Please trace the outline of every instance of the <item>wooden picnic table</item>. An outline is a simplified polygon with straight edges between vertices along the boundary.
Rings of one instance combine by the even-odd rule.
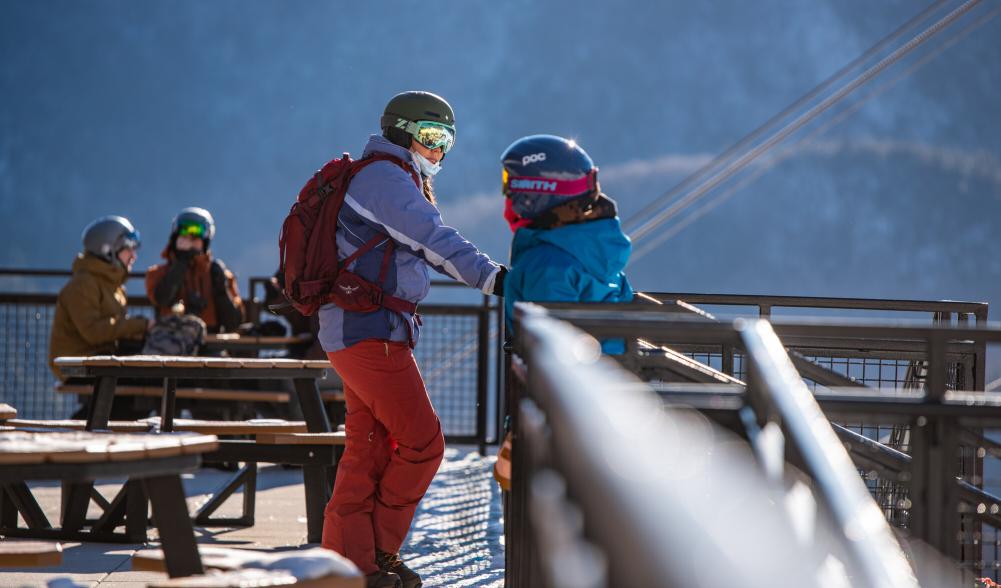
[[[283,359],[152,356],[130,356],[57,357],[54,362],[66,376],[94,378],[94,391],[87,420],[86,430],[91,431],[105,428],[109,421],[116,385],[119,378],[150,378],[163,380],[164,390],[160,411],[162,431],[172,432],[176,408],[177,379],[283,379],[291,381],[301,407],[308,432],[317,433],[331,432],[331,427],[315,380],[325,377],[328,361]],[[313,464],[303,466],[309,540],[319,542],[322,531],[322,512],[330,496],[329,468]],[[88,485],[68,489],[64,517],[82,521],[92,492]]]
[[[169,576],[176,577],[202,573],[202,567],[180,477],[181,473],[195,470],[200,466],[201,454],[218,448],[218,439],[212,435],[188,434],[125,434],[72,431],[64,432],[16,432],[0,432],[0,535],[78,541],[122,541],[123,536],[114,533],[115,527],[123,524],[134,533],[124,535],[130,540],[139,529],[145,536],[147,497],[152,506],[154,523],[158,528]],[[51,525],[26,484],[26,480],[56,480],[74,483],[121,476],[129,477],[127,498],[112,508],[86,532],[74,524],[57,529]],[[18,514],[25,520],[26,528],[18,527]]]
[[[300,403],[309,432],[330,432],[330,425],[315,381],[324,377],[326,369],[330,367],[328,361],[287,359],[194,357],[134,355],[136,356],[56,357],[55,364],[68,376],[94,378],[94,392],[88,417],[88,430],[104,428],[109,419],[114,393],[118,378],[145,378],[160,379],[165,383],[161,406],[162,430],[171,432],[176,404],[176,380],[181,379],[280,379],[291,380]]]

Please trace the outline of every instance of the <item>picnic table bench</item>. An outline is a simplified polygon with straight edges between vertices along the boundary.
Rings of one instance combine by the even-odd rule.
[[[174,419],[175,431],[205,433],[219,436],[234,435],[253,435],[253,440],[219,439],[218,448],[203,455],[203,462],[244,462],[243,466],[213,493],[212,498],[200,507],[194,517],[195,523],[201,526],[253,526],[255,519],[255,510],[257,463],[267,462],[335,469],[345,442],[344,432],[308,433],[304,421],[286,421],[278,419],[257,419],[249,421],[209,421],[186,419]],[[57,420],[13,419],[7,422],[8,426],[20,430],[86,430],[86,421],[69,419]],[[105,429],[114,432],[158,432],[160,419],[154,417],[135,421],[109,421]],[[243,487],[241,516],[213,519],[212,514],[237,490]],[[307,510],[307,522],[314,519],[314,525],[322,528],[322,510]],[[109,504],[91,490],[91,496],[106,510]]]
[[[292,346],[312,343],[314,339],[313,333],[305,333],[289,336],[268,336],[244,335],[237,333],[206,334],[204,348],[211,351],[223,350],[246,351],[277,350],[287,349]]]
[[[289,551],[263,551],[204,546],[200,546],[199,551],[204,567],[216,573],[161,582],[153,582],[150,587],[177,588],[223,588],[247,586],[304,586],[330,588],[362,588],[365,584],[365,580],[356,566],[341,555],[323,548],[298,549]],[[162,572],[164,568],[164,556],[161,549],[143,549],[134,554],[131,562],[134,570]]]
[[[147,522],[147,501],[152,505],[153,519],[159,533],[165,556],[165,566],[172,577],[198,574],[203,572],[179,474],[199,468],[202,454],[218,447],[216,436],[179,433],[167,435],[102,433],[82,431],[50,432],[0,431],[0,534],[7,536],[83,541],[114,541],[133,540],[128,531],[124,536],[113,531],[121,524],[134,531],[141,528],[144,535]],[[25,482],[29,480],[57,480],[67,482],[79,482],[126,476],[129,490],[121,501],[116,501],[90,529],[86,531],[75,521],[53,528]],[[25,520],[26,528],[18,527],[18,515]]]
[[[178,386],[175,391],[176,398],[181,399],[238,402],[286,403],[290,401],[290,393],[279,390],[246,390],[231,388],[186,387]],[[162,398],[164,391],[163,386],[116,385],[115,396],[129,396]],[[58,384],[55,389],[57,393],[82,395],[87,397],[93,393],[93,386],[85,384]],[[340,390],[321,390],[321,399],[324,403],[344,401],[344,393]]]
[[[59,542],[5,540],[0,542],[0,567],[45,567],[59,565],[62,561],[62,546]]]

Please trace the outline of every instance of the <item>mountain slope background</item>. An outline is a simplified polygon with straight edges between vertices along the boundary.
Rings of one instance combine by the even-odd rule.
[[[5,221],[0,267],[67,267],[79,247],[80,229],[100,214],[123,214],[135,222],[145,239],[138,267],[156,264],[174,214],[185,205],[211,209],[219,226],[213,249],[242,278],[275,270],[278,226],[300,186],[323,162],[345,150],[359,153],[389,97],[403,89],[429,89],[447,97],[457,111],[458,141],[436,182],[444,217],[495,259],[506,260],[511,235],[501,216],[499,153],[524,134],[546,132],[575,137],[598,163],[603,186],[627,217],[859,54],[922,8],[909,1],[714,2],[710,3],[477,1],[348,3],[302,0],[294,3],[178,0],[174,2],[0,0],[0,215]],[[756,180],[628,267],[633,284],[644,290],[975,300],[1001,304],[1001,254],[995,234],[1001,208],[1001,69],[1001,16],[982,26],[869,102],[845,122],[769,165]],[[877,80],[877,85],[907,68],[905,64]]]

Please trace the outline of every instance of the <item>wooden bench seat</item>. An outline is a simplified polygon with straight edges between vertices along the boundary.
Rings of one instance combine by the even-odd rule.
[[[38,419],[10,419],[5,425],[17,429],[52,429],[85,430],[86,421],[69,419],[44,420]],[[110,421],[105,429],[114,432],[150,432],[154,429],[151,423],[136,421]]]
[[[223,400],[257,402],[288,402],[289,396],[288,392],[192,387],[177,387],[176,392],[176,398],[184,399]],[[115,388],[115,396],[163,397],[163,386],[144,386],[120,385]],[[80,384],[70,385],[62,384],[55,387],[58,393],[89,395],[93,393],[92,385]]]
[[[289,402],[290,393],[282,391],[242,390],[238,389],[193,387],[177,387],[176,392],[176,399],[191,399],[233,401],[285,403]],[[163,386],[144,386],[120,385],[115,388],[115,396],[163,397]],[[56,392],[67,394],[89,395],[93,394],[93,386],[84,384],[61,384],[56,386]],[[321,390],[321,399],[325,402],[342,402],[345,398],[342,390]]]
[[[0,544],[0,567],[34,567],[55,566],[62,563],[62,546],[59,542],[3,540]]]
[[[17,414],[17,410],[11,406],[4,403],[0,403],[0,423],[6,420],[16,418]]]
[[[184,419],[173,419],[174,431],[186,431],[218,435],[255,435],[269,433],[294,433],[307,431],[307,424],[303,421],[290,421],[279,419],[254,419],[243,421],[231,421]],[[150,422],[157,426],[159,425],[159,417],[151,417],[138,422]]]
[[[305,421],[288,421],[277,419],[259,419],[244,421],[224,421],[184,419],[174,419],[174,431],[218,435],[245,435],[303,433],[307,430]],[[8,425],[21,429],[56,429],[85,430],[86,421],[65,419],[61,420],[13,419],[7,421]],[[156,430],[159,425],[159,416],[135,421],[110,421],[107,429],[116,432],[148,432]]]
[[[279,552],[257,551],[207,546],[198,546],[204,568],[210,571],[203,575],[151,582],[149,587],[174,588],[224,588],[248,586],[294,586],[312,588],[326,587],[333,588],[361,588],[365,583],[364,577],[353,563],[335,552],[320,547]],[[132,559],[133,570],[165,572],[162,550],[156,549],[145,549],[137,552]]]
[[[267,445],[344,445],[346,441],[346,437],[344,431],[334,431],[336,432],[314,433],[266,433],[257,435],[256,440],[258,444]]]

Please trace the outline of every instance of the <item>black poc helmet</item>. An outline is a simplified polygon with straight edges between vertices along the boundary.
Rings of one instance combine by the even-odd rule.
[[[503,190],[508,202],[508,219],[514,225],[510,212],[522,219],[533,220],[554,207],[579,198],[597,196],[597,168],[590,157],[575,141],[552,135],[532,135],[517,140],[506,149],[502,156],[503,174]]]
[[[199,207],[186,207],[175,216],[172,222],[171,228],[170,247],[173,248],[179,235],[185,235],[202,239],[204,243],[204,251],[208,250],[210,241],[214,237],[215,227],[213,216],[206,210]]]
[[[119,252],[125,248],[138,249],[141,243],[139,233],[128,219],[120,216],[111,215],[98,218],[86,226],[82,234],[83,247],[85,252],[111,263],[115,263]]]

